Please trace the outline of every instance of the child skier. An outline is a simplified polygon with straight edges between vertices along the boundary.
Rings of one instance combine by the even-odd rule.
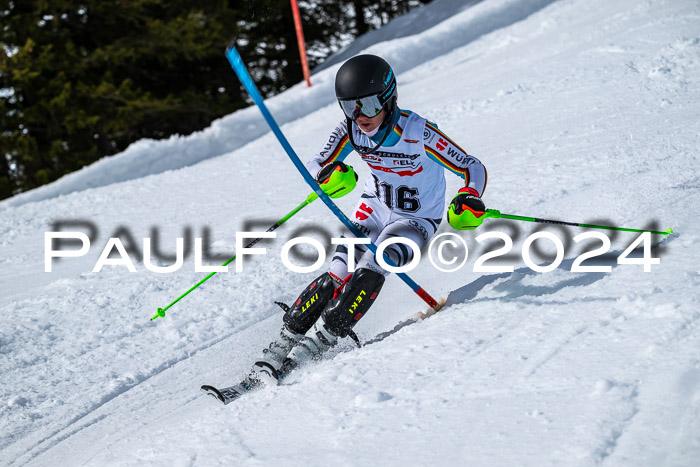
[[[415,113],[398,108],[396,77],[388,63],[375,55],[358,55],[345,62],[337,73],[335,83],[336,97],[346,117],[333,131],[321,150],[305,165],[326,193],[345,179],[355,177],[353,169],[342,162],[353,149],[369,166],[371,175],[364,181],[364,190],[354,212],[353,220],[358,229],[376,244],[393,237],[409,238],[421,249],[429,242],[441,223],[446,188],[444,168],[464,178],[465,185],[452,200],[448,210],[448,222],[456,229],[475,229],[484,219],[485,206],[481,199],[487,182],[486,170],[479,160],[465,152],[433,124]],[[317,358],[341,338],[350,335],[355,324],[369,310],[381,289],[388,272],[379,265],[373,253],[363,245],[354,245],[356,268],[352,274],[349,269],[349,246],[338,245],[329,270],[311,282],[285,314],[280,336],[265,349],[246,380],[240,386],[240,392],[261,384],[276,384],[281,376],[312,359]],[[395,243],[385,249],[386,254],[398,267],[409,263],[413,257],[412,249],[401,243]]]

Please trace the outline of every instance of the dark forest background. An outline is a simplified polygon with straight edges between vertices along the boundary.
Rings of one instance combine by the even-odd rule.
[[[129,144],[144,137],[159,139],[175,134],[184,135],[205,128],[213,120],[250,104],[223,54],[227,44],[234,39],[263,95],[271,96],[303,80],[290,0],[231,1],[135,0],[0,0],[0,199],[45,184],[108,155],[123,151]],[[310,68],[314,67],[351,40],[430,0],[299,0]]]

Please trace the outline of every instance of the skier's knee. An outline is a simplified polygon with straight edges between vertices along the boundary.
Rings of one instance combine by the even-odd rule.
[[[364,268],[360,268],[353,275],[340,294],[328,304],[322,314],[326,327],[335,335],[339,337],[346,337],[360,318],[366,313],[374,302],[386,278],[380,273]]]
[[[407,264],[413,260],[414,254],[412,248],[401,243],[395,243],[385,249],[385,253],[389,258],[396,266],[401,267]]]
[[[314,324],[321,314],[326,305],[333,296],[335,288],[334,282],[329,273],[325,273],[313,281],[300,295],[294,304],[285,314],[283,320],[285,325],[293,332],[303,334]]]

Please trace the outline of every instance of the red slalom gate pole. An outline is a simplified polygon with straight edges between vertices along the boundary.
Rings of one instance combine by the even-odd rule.
[[[305,47],[305,43],[303,33],[300,14],[298,7],[297,0],[290,0],[292,9],[296,32],[302,67],[303,73],[307,86],[307,87],[311,87],[310,75],[309,70]]]

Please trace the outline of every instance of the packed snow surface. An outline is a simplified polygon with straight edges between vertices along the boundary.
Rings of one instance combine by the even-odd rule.
[[[459,272],[438,272],[426,258],[409,275],[432,295],[448,299],[442,311],[421,321],[410,319],[426,305],[395,276],[389,277],[374,307],[354,329],[368,345],[356,350],[346,341],[323,361],[293,373],[283,385],[253,393],[225,407],[200,393],[200,384],[236,384],[281,326],[281,311],[272,301],[290,302],[319,273],[294,274],[280,263],[282,244],[304,227],[338,236],[342,226],[321,202],[312,203],[279,229],[278,239],[264,242],[268,255],[248,258],[241,273],[219,273],[153,322],[150,317],[204,277],[189,254],[177,273],[160,274],[147,270],[142,260],[145,238],[151,238],[159,251],[174,256],[176,238],[207,237],[216,265],[234,254],[235,232],[265,229],[304,200],[309,191],[255,108],[238,111],[193,136],[143,142],[55,183],[0,203],[0,465],[504,465],[647,465],[692,466],[700,463],[700,179],[697,175],[700,131],[700,4],[694,1],[580,0],[539,1],[485,0],[465,9],[463,2],[438,0],[385,27],[373,40],[350,48],[384,56],[397,69],[400,105],[430,119],[488,168],[487,207],[511,214],[637,228],[674,229],[674,236],[652,236],[657,265],[617,264],[616,259],[639,235],[601,231],[613,240],[607,256],[582,265],[607,264],[610,272],[571,272],[576,257],[601,246],[601,240],[572,240],[585,229],[547,226],[566,246],[563,262],[551,272],[534,272],[519,252],[537,224],[488,219],[478,231],[458,233],[469,245],[469,260]],[[305,159],[317,150],[341,115],[331,89],[337,64],[315,73],[312,89],[299,85],[268,101],[295,150]],[[93,237],[86,256],[53,260],[51,272],[44,272],[44,235],[62,222]],[[486,266],[513,266],[513,272],[474,272],[476,258],[503,242],[477,243],[477,235],[501,231],[513,237],[513,250]],[[121,237],[137,272],[115,265],[91,272],[110,237]],[[351,215],[359,191],[337,201]],[[348,158],[363,178],[369,172],[356,155]],[[461,181],[447,173],[449,199]],[[554,251],[549,240],[537,241],[551,259]],[[439,233],[452,231],[444,221]]]

